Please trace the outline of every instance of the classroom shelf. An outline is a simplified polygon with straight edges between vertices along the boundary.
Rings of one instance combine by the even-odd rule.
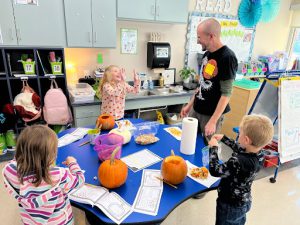
[[[60,89],[61,88],[68,99],[69,99],[68,94],[65,71],[64,52],[64,48],[42,48],[28,47],[24,48],[8,47],[0,48],[0,109],[1,111],[4,104],[13,104],[15,96],[19,94],[23,86],[22,78],[26,77],[30,86],[41,98],[42,108],[45,94],[49,90],[51,81],[50,80],[54,75]],[[25,74],[23,65],[20,61],[22,56],[24,60],[25,56],[35,62],[35,72],[36,76]],[[55,55],[55,59],[60,61],[61,75],[51,74],[53,73],[49,58],[50,55]],[[15,124],[14,130],[18,133],[28,125],[35,123],[42,123],[44,122],[42,118],[30,123],[25,124],[23,120],[19,118]],[[15,77],[16,74],[22,74],[22,77]]]

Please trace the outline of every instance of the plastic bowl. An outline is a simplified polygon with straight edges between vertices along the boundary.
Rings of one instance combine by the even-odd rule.
[[[98,158],[102,161],[109,159],[110,159],[112,152],[118,147],[120,147],[120,149],[116,155],[115,158],[120,160],[123,142],[123,137],[117,134],[111,133],[109,134],[105,134],[98,136],[95,140],[95,144],[94,149],[97,153],[98,154]]]

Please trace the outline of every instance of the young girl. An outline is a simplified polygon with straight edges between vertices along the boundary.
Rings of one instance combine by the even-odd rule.
[[[71,205],[67,194],[71,189],[78,188],[84,184],[85,179],[82,171],[77,163],[75,158],[71,157],[67,157],[64,163],[69,169],[53,166],[57,155],[57,147],[58,141],[55,133],[48,127],[40,125],[34,125],[26,128],[21,133],[17,142],[15,159],[6,165],[2,172],[6,189],[17,201],[20,207],[22,222],[26,225],[49,224],[47,225],[70,224],[74,224]]]
[[[102,97],[101,114],[109,114],[113,116],[117,120],[123,118],[124,114],[125,102],[125,97],[127,93],[137,93],[139,89],[140,85],[140,81],[137,75],[134,70],[134,87],[129,85],[125,80],[125,70],[123,69],[120,70],[117,66],[111,65],[106,69],[101,83],[99,87]]]

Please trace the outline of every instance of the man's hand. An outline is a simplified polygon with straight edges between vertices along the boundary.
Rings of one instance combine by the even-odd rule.
[[[209,120],[205,127],[205,136],[209,136],[213,135],[216,131],[216,123],[210,120]]]
[[[180,113],[180,117],[183,118],[187,116],[188,116],[188,114],[190,110],[190,106],[188,105],[187,105],[183,107]]]

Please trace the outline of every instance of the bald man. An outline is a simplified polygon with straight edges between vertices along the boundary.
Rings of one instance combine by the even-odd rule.
[[[203,135],[205,137],[206,143],[214,133],[219,133],[221,129],[224,114],[230,111],[229,102],[232,90],[232,84],[236,75],[238,64],[237,59],[233,51],[229,49],[226,45],[223,45],[220,38],[221,32],[221,27],[218,21],[212,18],[210,18],[200,23],[197,28],[197,43],[202,45],[202,50],[207,52],[204,53],[201,67],[199,87],[195,94],[187,105],[182,108],[181,115],[183,117],[188,115],[198,119],[199,130]]]

